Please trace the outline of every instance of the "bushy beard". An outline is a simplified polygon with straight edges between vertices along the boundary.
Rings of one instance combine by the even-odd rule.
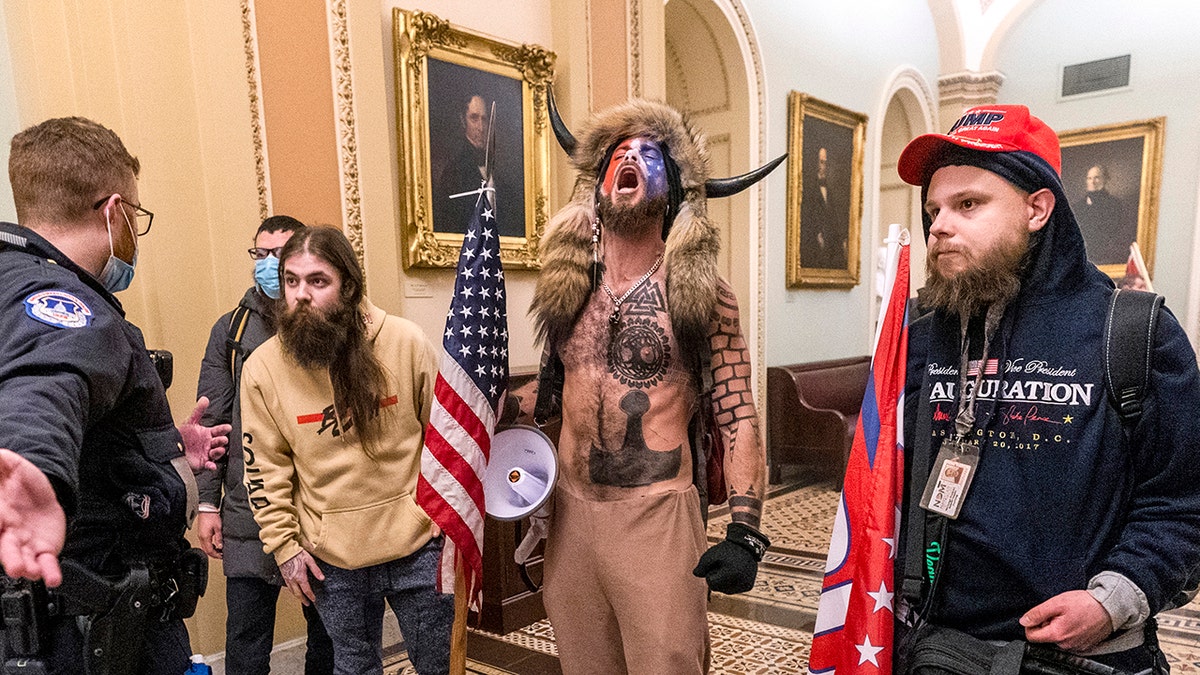
[[[355,320],[354,311],[343,303],[327,312],[323,312],[304,302],[293,309],[281,309],[278,319],[279,327],[278,332],[284,352],[302,367],[310,369],[330,367],[339,354],[345,350],[350,338],[351,322]]]
[[[616,206],[609,196],[599,193],[598,213],[605,229],[621,236],[639,234],[648,227],[652,226],[661,230],[668,203],[666,194],[644,198],[631,206]]]
[[[968,319],[993,304],[1005,305],[1017,296],[1021,288],[1023,274],[1027,266],[1031,247],[1031,236],[1027,230],[1021,230],[1018,239],[1002,241],[983,253],[978,262],[950,277],[944,276],[936,265],[936,250],[926,259],[927,279],[923,301],[930,307],[957,313],[964,319]]]

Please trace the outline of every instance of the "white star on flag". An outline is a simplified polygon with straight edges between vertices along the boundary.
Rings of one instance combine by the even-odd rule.
[[[854,645],[860,654],[858,664],[861,665],[868,661],[878,667],[879,665],[876,656],[879,652],[883,650],[882,646],[873,646],[868,635],[864,637],[864,644]]]
[[[493,220],[494,218],[493,211],[490,209],[484,209],[482,212],[482,218],[486,220]]]
[[[894,593],[888,591],[886,587],[885,582],[881,580],[880,584],[879,591],[875,592],[866,592],[875,602],[873,613],[885,608],[890,611],[894,611],[893,604]]]

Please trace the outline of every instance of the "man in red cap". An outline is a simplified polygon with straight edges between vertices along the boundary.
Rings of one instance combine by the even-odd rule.
[[[1200,562],[1200,466],[1190,451],[1200,433],[1200,376],[1189,340],[1170,311],[1160,311],[1149,340],[1150,360],[1140,419],[1128,425],[1106,397],[1104,334],[1113,283],[1086,259],[1083,238],[1063,192],[1059,146],[1056,133],[1022,106],[996,105],[969,109],[947,134],[920,135],[904,149],[898,167],[902,180],[922,188],[924,230],[928,242],[926,301],[933,311],[911,325],[905,407],[905,446],[911,454],[898,588],[904,600],[897,614],[911,626],[901,644],[900,662],[908,670],[951,630],[986,651],[1002,641],[1025,640],[1005,652],[1016,659],[1081,655],[1127,672],[1167,672],[1156,641],[1153,616],[1170,606]],[[959,482],[945,485],[944,468],[963,467]]]

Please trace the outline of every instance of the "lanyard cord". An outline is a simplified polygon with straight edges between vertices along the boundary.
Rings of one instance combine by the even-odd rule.
[[[955,420],[955,441],[964,441],[970,434],[975,422],[975,404],[986,367],[988,352],[1004,311],[1005,304],[994,304],[989,307],[985,316],[982,352],[979,369],[974,379],[974,385],[969,395],[963,394],[968,380],[969,350],[968,331],[969,319],[961,318],[960,343],[961,350],[958,391],[959,404]],[[916,509],[922,516],[922,530],[927,532],[932,527],[935,536],[926,538],[926,545],[940,541],[940,553],[934,565],[932,579],[925,577],[929,588],[915,614],[914,629],[918,628],[931,618],[934,600],[948,551],[949,519],[939,514],[931,515],[920,509]]]
[[[966,439],[970,434],[976,420],[975,407],[977,396],[986,368],[989,349],[1004,310],[1004,305],[994,304],[988,307],[985,319],[982,352],[977,373],[969,396],[965,395],[968,375],[969,358],[968,319],[963,318],[960,322],[960,346],[961,350],[958,391],[959,404],[955,420],[955,439],[961,441]]]

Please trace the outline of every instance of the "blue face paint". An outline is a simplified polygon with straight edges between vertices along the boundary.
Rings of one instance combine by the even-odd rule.
[[[660,198],[668,193],[668,184],[664,154],[659,144],[643,136],[636,136],[624,140],[615,149],[606,170],[601,188],[603,194],[616,201],[620,199],[619,195],[635,193],[639,187],[644,189],[642,199],[649,200]]]
[[[254,276],[256,284],[261,292],[272,299],[279,299],[281,295],[278,271],[279,259],[272,254],[264,258],[256,260]]]

